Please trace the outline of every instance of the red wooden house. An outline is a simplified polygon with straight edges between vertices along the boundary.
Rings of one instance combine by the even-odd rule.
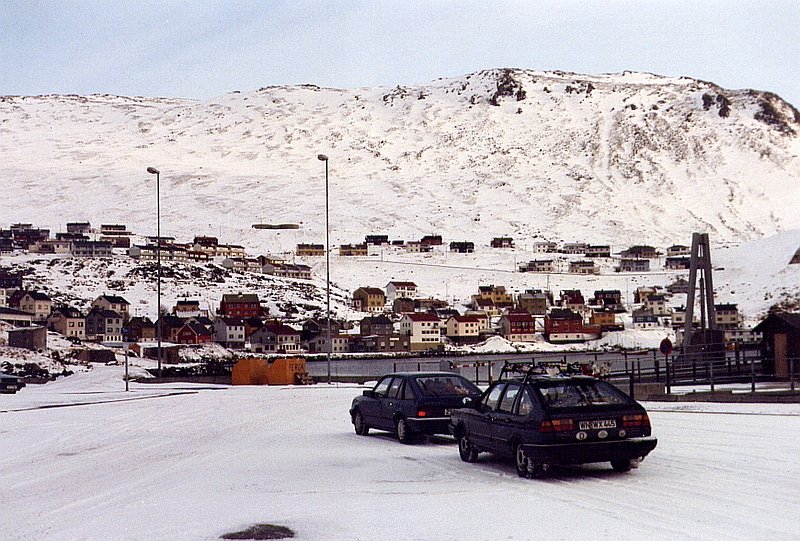
[[[501,335],[510,341],[521,342],[535,341],[536,325],[536,318],[528,312],[518,313],[520,312],[511,312],[502,316],[499,323]]]
[[[593,325],[585,325],[583,319],[582,315],[569,309],[553,309],[545,318],[545,338],[551,342],[582,342],[587,340],[599,338],[601,335],[601,330],[599,326]]]
[[[244,319],[262,316],[262,311],[258,295],[254,294],[240,294],[228,294],[224,295],[220,306],[219,314],[225,317]]]
[[[578,309],[585,306],[585,299],[580,290],[561,290],[561,298],[562,306],[566,308],[573,309]]]
[[[182,344],[200,344],[212,342],[212,334],[210,330],[204,326],[193,321],[191,321],[186,323],[178,330],[176,338],[177,343]]]

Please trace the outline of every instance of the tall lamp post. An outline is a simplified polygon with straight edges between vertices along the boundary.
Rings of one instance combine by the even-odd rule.
[[[157,359],[158,377],[160,378],[162,374],[162,319],[160,311],[161,303],[161,278],[162,274],[161,263],[161,246],[160,223],[160,171],[153,167],[148,167],[146,172],[156,175],[157,199],[157,243],[156,247],[157,263]]]
[[[331,381],[331,353],[332,349],[331,326],[330,282],[330,246],[329,235],[330,231],[329,222],[329,174],[328,157],[323,154],[318,154],[317,158],[325,163],[325,206],[326,228],[326,241],[325,245],[326,259],[326,286],[327,308],[327,340],[328,344],[327,353],[327,380],[330,385]]]

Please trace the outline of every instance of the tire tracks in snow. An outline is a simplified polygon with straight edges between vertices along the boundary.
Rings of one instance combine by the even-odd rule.
[[[127,398],[108,399],[104,400],[81,402],[76,402],[56,404],[46,404],[21,408],[9,409],[0,410],[0,414],[32,411],[59,408],[63,408],[83,406],[88,406],[140,400],[144,400],[194,394],[198,394],[200,391],[177,391],[172,393],[143,396],[139,396]]]

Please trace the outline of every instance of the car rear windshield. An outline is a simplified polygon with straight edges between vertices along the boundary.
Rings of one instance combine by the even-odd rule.
[[[620,391],[607,383],[598,381],[576,382],[570,382],[546,384],[536,388],[547,407],[552,409],[588,407],[606,405],[622,405],[630,403],[630,399]]]
[[[437,396],[450,396],[455,395],[460,396],[477,395],[481,392],[474,384],[462,377],[455,375],[451,376],[422,376],[416,378],[416,382],[423,395],[428,397]]]

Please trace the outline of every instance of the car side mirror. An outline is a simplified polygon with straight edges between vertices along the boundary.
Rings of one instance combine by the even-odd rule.
[[[363,392],[363,396],[371,398],[376,398],[376,394],[374,390],[364,390]]]

